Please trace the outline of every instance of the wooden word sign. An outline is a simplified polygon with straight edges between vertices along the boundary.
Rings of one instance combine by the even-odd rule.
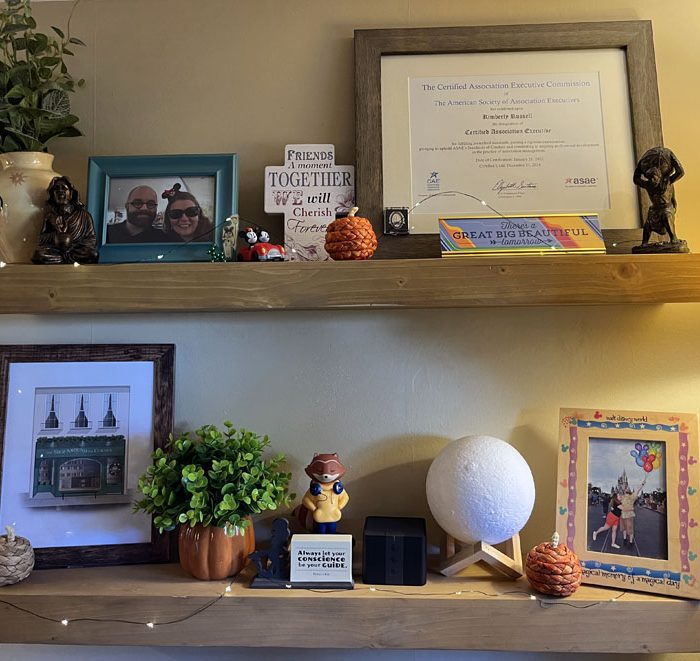
[[[345,215],[354,205],[354,166],[335,165],[335,155],[334,144],[301,144],[285,146],[285,166],[269,166],[265,168],[265,212],[270,213],[284,213],[285,247],[291,261],[329,260],[324,245],[327,225],[334,220],[337,214]]]

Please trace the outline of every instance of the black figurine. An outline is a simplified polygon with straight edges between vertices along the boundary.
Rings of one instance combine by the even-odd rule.
[[[36,250],[31,261],[36,264],[96,263],[99,257],[93,219],[80,201],[78,192],[67,177],[60,176],[53,179],[48,189],[48,198],[45,210],[44,219]]]
[[[248,556],[256,563],[258,573],[254,583],[260,583],[259,579],[267,579],[266,585],[254,585],[250,587],[268,587],[268,583],[272,582],[275,588],[280,581],[289,581],[290,565],[289,542],[291,534],[288,520],[282,518],[275,518],[272,524],[272,532],[269,551],[256,551]]]
[[[673,184],[685,174],[679,161],[671,150],[663,147],[656,147],[647,151],[641,158],[636,167],[633,178],[635,185],[646,190],[651,203],[643,228],[642,245],[633,247],[632,253],[655,253],[664,252],[683,253],[689,251],[686,242],[678,239],[674,232],[674,222],[677,205]],[[663,236],[668,234],[668,242],[648,243],[652,232]]]

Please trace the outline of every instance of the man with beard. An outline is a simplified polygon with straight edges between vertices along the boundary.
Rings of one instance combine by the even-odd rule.
[[[152,226],[157,214],[157,197],[155,191],[148,186],[138,186],[129,193],[126,204],[126,221],[121,223],[108,225],[107,230],[107,243],[155,243],[164,242],[168,240],[162,231]]]

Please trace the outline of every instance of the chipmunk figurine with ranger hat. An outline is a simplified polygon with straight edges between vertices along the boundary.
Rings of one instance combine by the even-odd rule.
[[[344,465],[340,462],[337,453],[327,453],[325,454],[314,454],[313,460],[305,469],[306,474],[311,478],[311,483],[302,501],[302,508],[306,508],[313,519],[313,533],[332,534],[336,532],[337,523],[342,517],[341,511],[349,501],[349,497],[340,479],[346,472]]]

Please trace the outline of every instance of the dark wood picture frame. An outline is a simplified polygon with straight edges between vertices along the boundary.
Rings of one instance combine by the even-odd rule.
[[[393,236],[383,235],[383,189],[381,103],[381,57],[389,55],[408,55],[600,49],[623,49],[626,61],[635,159],[639,159],[647,149],[663,145],[660,111],[651,21],[627,21],[433,28],[374,29],[355,31],[356,177],[356,199],[365,216],[370,218],[380,239],[376,258],[440,257],[439,235],[417,235]],[[604,233],[610,250],[612,243],[628,240],[641,234],[641,230],[608,230]],[[644,214],[649,204],[639,193],[640,211]],[[623,248],[618,252],[631,252]]]
[[[172,430],[173,418],[173,384],[175,344],[148,344],[60,345],[0,345],[0,486],[4,475],[5,434],[8,411],[8,390],[10,365],[14,363],[107,362],[152,362],[154,367],[153,380],[153,433],[154,449],[164,446]],[[47,568],[165,562],[170,560],[170,534],[161,534],[151,525],[151,541],[145,543],[39,548],[35,549],[35,568]]]

